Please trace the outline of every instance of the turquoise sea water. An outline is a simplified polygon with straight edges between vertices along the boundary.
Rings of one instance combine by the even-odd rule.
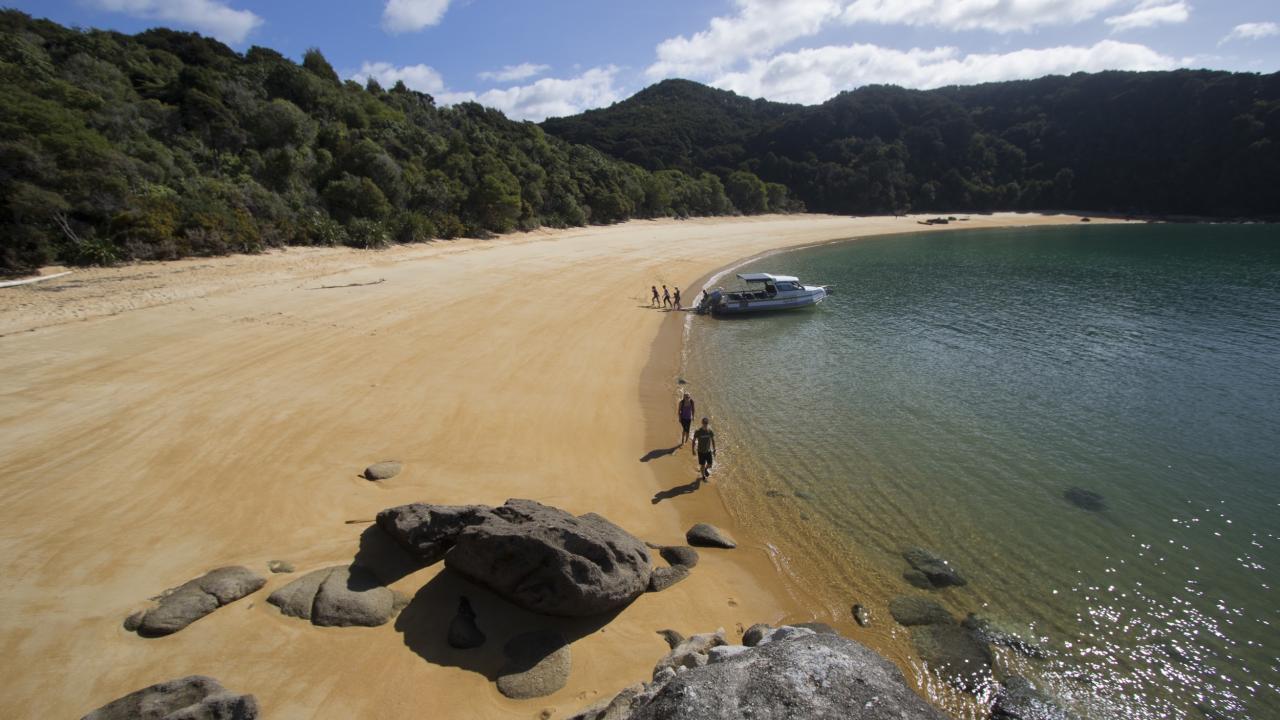
[[[882,632],[902,636],[882,607],[891,595],[920,593],[902,580],[901,550],[918,544],[940,553],[967,575],[970,585],[934,593],[958,616],[974,611],[1051,648],[1052,658],[1036,661],[1001,651],[1001,664],[1028,676],[1079,713],[1092,718],[1199,718],[1212,711],[1229,718],[1280,718],[1280,318],[1280,229],[1276,226],[1093,226],[873,238],[775,255],[737,270],[796,274],[808,283],[835,284],[835,294],[818,308],[747,319],[692,318],[683,373],[702,410],[711,411],[722,450],[719,482],[734,514],[774,541],[784,565],[807,569],[796,579],[839,603],[863,598]],[[1086,511],[1063,498],[1071,486],[1099,493],[1106,509]]]

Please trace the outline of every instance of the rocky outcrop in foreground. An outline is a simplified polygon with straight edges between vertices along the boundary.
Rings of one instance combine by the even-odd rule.
[[[125,622],[125,628],[144,637],[159,637],[177,632],[222,606],[239,599],[260,589],[266,582],[264,578],[241,566],[234,566],[215,569],[198,578],[166,591],[159,596],[154,606],[130,615]]]
[[[210,677],[193,675],[153,685],[129,694],[85,715],[81,720],[254,720],[259,717],[257,702],[254,696],[237,694],[227,690],[216,680]]]
[[[444,506],[419,503],[391,508],[380,512],[376,521],[395,541],[424,563],[430,564],[444,558],[447,567],[525,609],[548,615],[575,617],[597,615],[620,609],[649,588],[653,564],[644,543],[594,512],[578,516],[529,500],[513,499],[496,508],[485,506]]]
[[[272,593],[268,598],[269,603],[278,607],[283,615],[309,620],[316,626],[357,626],[374,627],[386,623],[408,602],[385,586],[367,569],[354,565],[325,568],[308,573]]]
[[[860,644],[833,634],[818,634],[806,628],[760,626],[755,647],[725,644],[722,632],[691,637],[677,645],[655,668],[654,681],[629,687],[615,697],[578,713],[572,720],[727,720],[747,717],[763,719],[774,718],[893,720],[944,720],[944,716],[915,694],[892,663]]]

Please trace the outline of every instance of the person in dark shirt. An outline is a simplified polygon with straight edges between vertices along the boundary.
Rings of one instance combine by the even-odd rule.
[[[678,418],[682,428],[682,434],[680,444],[681,447],[689,440],[691,424],[695,414],[695,405],[694,401],[688,393],[684,393],[683,397],[678,404]]]
[[[681,294],[680,290],[677,286],[674,290],[673,299],[675,310],[681,310]]]
[[[651,286],[652,296],[651,305],[657,305],[660,303],[660,299],[658,291],[656,286]]]
[[[716,452],[715,435],[709,424],[709,418],[703,417],[701,423],[701,427],[693,432],[693,450],[698,459],[702,481],[706,481],[714,461]]]
[[[667,286],[663,285],[662,288],[663,288],[662,297],[663,306],[670,306],[671,302],[671,298],[670,293]]]

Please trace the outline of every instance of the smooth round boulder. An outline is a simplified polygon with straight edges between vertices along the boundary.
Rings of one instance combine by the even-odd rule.
[[[654,568],[651,574],[648,590],[650,592],[660,592],[687,578],[691,574],[687,565],[673,565],[671,566]]]
[[[154,606],[132,614],[126,619],[125,628],[145,637],[160,637],[177,632],[222,606],[235,601],[261,588],[266,580],[244,567],[233,566],[214,569],[202,576],[167,591],[161,595]]]
[[[662,558],[671,565],[675,566],[679,565],[691,568],[695,567],[699,560],[699,554],[693,547],[687,546],[664,546],[659,549],[659,553]]]
[[[567,683],[571,668],[571,652],[568,644],[560,634],[552,631],[536,631],[515,636],[504,647],[506,662],[499,672],[496,683],[499,691],[507,697],[515,699],[527,699],[547,696],[563,688]]]
[[[364,471],[363,476],[370,481],[376,481],[389,479],[399,474],[403,470],[403,465],[397,461],[382,461],[369,466]]]
[[[272,593],[268,598],[268,603],[277,606],[284,615],[310,620],[314,625],[327,627],[378,626],[386,623],[403,607],[392,590],[386,587],[366,568],[354,565],[325,568],[308,573]]]
[[[706,523],[697,523],[686,532],[686,539],[689,544],[695,546],[728,549],[737,548],[736,542],[726,533],[713,525]]]

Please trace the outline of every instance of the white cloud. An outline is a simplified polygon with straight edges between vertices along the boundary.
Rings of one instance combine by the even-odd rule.
[[[1182,23],[1188,20],[1191,8],[1189,4],[1180,0],[1171,3],[1166,0],[1144,0],[1128,13],[1106,18],[1104,22],[1111,27],[1113,32],[1121,32],[1133,29],[1151,27],[1157,25]]]
[[[647,74],[654,79],[676,75],[702,76],[722,70],[745,58],[766,54],[797,38],[811,35],[819,31],[823,25],[839,16],[843,3],[839,0],[733,0],[738,9],[734,15],[713,18],[708,29],[688,37],[679,36],[665,40],[656,47],[657,61],[647,69]]]
[[[1177,61],[1142,45],[1105,40],[1089,47],[1066,46],[1042,49],[1025,49],[1002,54],[962,54],[955,48],[913,49],[904,51],[867,44],[823,47],[779,54],[771,58],[751,61],[746,70],[724,74],[711,83],[746,96],[809,104],[825,101],[839,92],[863,85],[881,83],[924,89],[950,85],[1033,78],[1051,74],[1067,74],[1079,71],[1094,72],[1110,69],[1135,70],[1161,70],[1176,67]]]
[[[619,92],[614,83],[618,70],[616,66],[592,68],[575,77],[563,79],[543,78],[531,84],[487,91],[478,94],[473,92],[448,92],[436,97],[443,104],[454,104],[471,100],[501,110],[508,116],[516,119],[540,121],[546,118],[576,114],[584,110],[606,105],[619,100]]]
[[[251,32],[263,23],[262,18],[250,11],[233,9],[221,0],[89,0],[93,6],[109,11],[120,12],[150,20],[159,20],[194,29],[228,43],[235,44],[243,43]]]
[[[386,62],[364,62],[359,71],[350,75],[351,79],[364,83],[372,78],[385,88],[390,88],[398,81],[403,81],[408,88],[425,93],[435,94],[445,90],[445,83],[439,72],[424,64],[404,66],[395,66]]]
[[[1118,4],[1124,0],[856,0],[848,6],[843,15],[844,21],[851,24],[863,22],[917,26],[934,26],[952,30],[985,30],[1003,33],[1017,31],[1027,31],[1039,26],[1062,25],[1083,22]]]
[[[372,78],[386,89],[401,80],[408,88],[433,95],[440,105],[450,105],[471,101],[501,110],[513,119],[540,121],[548,117],[570,115],[617,101],[620,97],[614,82],[619,69],[615,66],[596,67],[570,78],[544,78],[530,84],[480,92],[450,90],[439,72],[424,64],[398,66],[385,62],[364,62],[359,70],[349,75],[350,79],[363,83]]]
[[[496,71],[488,71],[479,73],[480,79],[502,82],[508,82],[522,80],[542,74],[550,69],[550,65],[530,63],[526,62],[518,65],[508,65]]]
[[[383,13],[383,28],[392,33],[414,32],[439,23],[450,5],[451,0],[387,0]]]
[[[1219,45],[1234,40],[1253,40],[1273,36],[1280,35],[1280,25],[1274,22],[1251,22],[1235,26],[1231,32],[1219,41]]]

